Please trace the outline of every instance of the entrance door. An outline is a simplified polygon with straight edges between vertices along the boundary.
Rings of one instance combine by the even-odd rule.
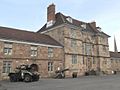
[[[31,66],[29,67],[31,67],[33,71],[38,71],[38,65],[36,64],[31,64]]]

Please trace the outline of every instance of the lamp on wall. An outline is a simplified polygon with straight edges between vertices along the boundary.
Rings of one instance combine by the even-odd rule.
[[[27,59],[26,61],[28,62],[30,60]]]
[[[18,63],[18,61],[15,62]]]

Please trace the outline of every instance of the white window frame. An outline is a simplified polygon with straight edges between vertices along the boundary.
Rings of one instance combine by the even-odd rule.
[[[10,73],[12,68],[12,61],[3,61],[3,73]]]
[[[48,47],[48,57],[51,58],[53,57],[53,48],[52,47]]]
[[[53,71],[53,62],[48,62],[48,71]]]
[[[12,43],[4,43],[4,55],[12,55]]]
[[[37,48],[38,50],[37,46],[31,46],[31,56],[33,57],[37,56]]]

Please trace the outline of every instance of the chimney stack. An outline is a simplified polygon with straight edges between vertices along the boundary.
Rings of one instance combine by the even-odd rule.
[[[94,28],[96,28],[96,22],[94,21],[89,23],[91,24],[90,25]]]
[[[52,4],[48,6],[47,9],[47,22],[51,21],[55,21],[55,6],[56,5]]]

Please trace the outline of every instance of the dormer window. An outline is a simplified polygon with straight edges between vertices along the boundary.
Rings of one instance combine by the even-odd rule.
[[[66,20],[71,23],[73,22],[73,21],[71,17],[67,17]]]
[[[51,21],[47,22],[46,28],[51,27],[55,22],[56,21],[50,20]]]
[[[101,32],[101,28],[99,27],[97,27],[97,30]]]
[[[86,29],[86,24],[82,24],[81,27],[85,29]]]

